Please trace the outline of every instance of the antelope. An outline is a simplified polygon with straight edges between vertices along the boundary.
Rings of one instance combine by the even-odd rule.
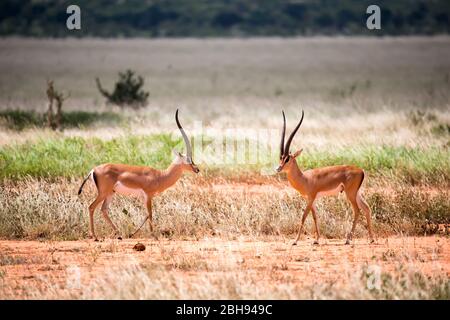
[[[313,244],[318,244],[320,236],[318,227],[317,210],[314,203],[316,199],[325,196],[336,195],[344,191],[346,196],[352,207],[354,218],[351,230],[347,236],[346,244],[350,244],[359,216],[361,210],[365,213],[371,244],[374,240],[371,223],[371,210],[361,193],[360,189],[364,179],[364,171],[356,166],[345,165],[341,165],[318,168],[302,171],[297,164],[296,158],[301,154],[303,149],[301,149],[292,154],[290,151],[290,146],[293,139],[303,121],[304,115],[304,110],[299,122],[289,137],[285,146],[284,142],[286,129],[286,119],[284,111],[282,111],[283,119],[283,125],[280,148],[280,160],[279,165],[276,169],[277,173],[285,172],[290,185],[300,193],[307,203],[302,216],[299,231],[293,245],[296,245],[303,231],[304,223],[311,210],[315,227],[316,238]]]
[[[126,195],[133,195],[142,196],[146,205],[147,211],[147,216],[142,224],[135,233],[131,234],[130,238],[140,230],[148,218],[151,233],[153,231],[152,214],[152,200],[154,196],[174,185],[181,176],[184,171],[191,171],[195,173],[199,173],[199,169],[192,159],[192,150],[190,142],[178,119],[178,108],[175,114],[176,123],[180,131],[186,146],[186,156],[174,150],[174,159],[168,168],[164,170],[157,170],[147,166],[138,166],[123,164],[114,164],[108,163],[100,165],[92,169],[85,178],[80,187],[78,193],[80,195],[84,185],[89,178],[92,178],[96,186],[98,193],[96,198],[89,207],[90,229],[91,237],[98,241],[95,231],[94,224],[94,214],[98,205],[102,202],[101,211],[104,218],[114,231],[115,236],[122,239],[117,228],[111,220],[108,215],[109,206],[115,193]]]

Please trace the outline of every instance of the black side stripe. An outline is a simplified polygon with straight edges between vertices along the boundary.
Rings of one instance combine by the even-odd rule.
[[[362,176],[358,189],[359,190],[364,180],[365,176],[364,171],[362,171]]]
[[[93,175],[93,179],[98,190],[98,184],[95,172],[94,170],[92,174]]]

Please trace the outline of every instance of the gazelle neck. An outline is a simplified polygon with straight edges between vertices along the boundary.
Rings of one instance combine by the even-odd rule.
[[[293,187],[297,189],[301,188],[302,190],[305,180],[305,178],[296,161],[295,158],[293,162],[287,171],[287,178],[289,182]]]
[[[160,184],[162,189],[166,189],[170,187],[177,182],[177,181],[181,176],[183,172],[183,167],[181,164],[177,163],[172,163],[169,167],[161,172],[161,184]]]

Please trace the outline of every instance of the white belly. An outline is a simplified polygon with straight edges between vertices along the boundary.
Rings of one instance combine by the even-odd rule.
[[[134,196],[139,197],[141,196],[145,198],[146,196],[145,192],[141,189],[137,188],[130,188],[124,185],[120,182],[117,182],[114,187],[114,190],[116,193],[128,196]]]
[[[344,190],[344,185],[342,184],[340,184],[337,188],[324,191],[318,193],[316,197],[318,198],[326,196],[332,196],[337,195]]]

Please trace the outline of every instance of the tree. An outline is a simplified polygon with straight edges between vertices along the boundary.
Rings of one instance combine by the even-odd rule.
[[[57,129],[62,130],[62,108],[64,101],[71,95],[69,94],[65,95],[61,92],[57,91],[54,87],[54,82],[51,80],[47,80],[47,94],[49,102],[47,113],[47,126],[55,130]],[[54,100],[56,103],[56,116],[53,111],[53,106]]]

